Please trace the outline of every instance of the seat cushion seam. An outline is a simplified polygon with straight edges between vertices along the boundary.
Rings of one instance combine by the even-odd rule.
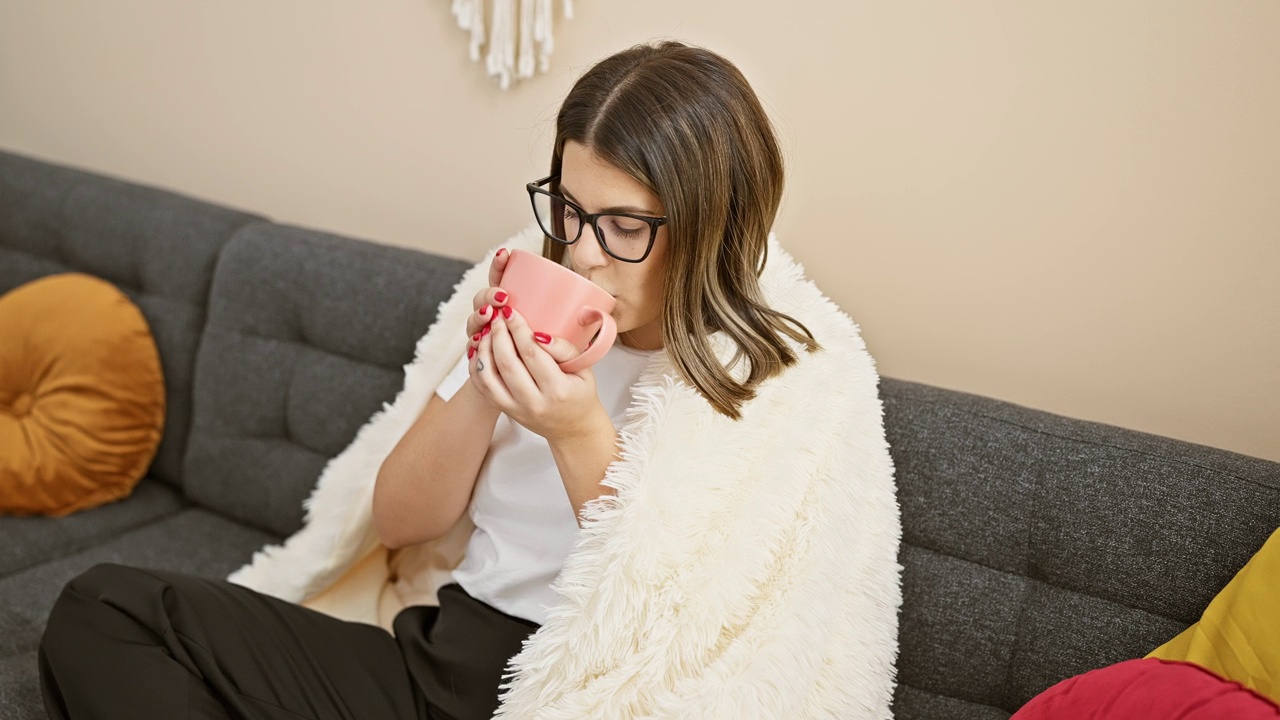
[[[1187,621],[1177,618],[1173,618],[1156,611],[1136,606],[1110,598],[1085,592],[1054,583],[1029,575],[1025,575],[1002,569],[980,562],[908,541],[904,543],[914,548],[950,558],[1008,576],[1019,578],[1063,591],[1103,601],[1121,607],[1141,612],[1173,622],[1186,625]]]

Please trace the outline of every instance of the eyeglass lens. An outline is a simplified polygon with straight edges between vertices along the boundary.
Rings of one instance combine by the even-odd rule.
[[[619,258],[633,260],[643,257],[647,251],[652,231],[649,223],[622,215],[602,215],[596,218],[595,223],[603,237],[603,242],[608,251]],[[562,199],[542,192],[533,193],[535,213],[543,231],[557,241],[571,243],[578,239],[582,231],[591,232],[589,228],[582,228],[582,220],[577,210]]]

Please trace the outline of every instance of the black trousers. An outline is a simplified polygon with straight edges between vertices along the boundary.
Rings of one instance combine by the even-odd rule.
[[[469,596],[456,584],[440,589],[440,607],[414,606],[402,610],[394,620],[395,636],[369,624],[346,622],[224,581],[115,565],[97,565],[68,583],[53,608],[39,650],[40,678],[50,720],[234,719],[239,720],[360,719],[467,720],[489,718],[497,707],[498,688],[506,663],[538,625],[503,613]]]

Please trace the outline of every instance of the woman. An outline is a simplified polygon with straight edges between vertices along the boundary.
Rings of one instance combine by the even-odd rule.
[[[424,340],[396,404],[327,468],[309,505],[308,525],[282,547],[263,551],[229,583],[115,566],[98,566],[70,582],[54,608],[41,649],[41,676],[50,717],[447,718],[520,717],[885,717],[888,713],[896,638],[898,525],[873,370],[854,328],[776,248],[766,264],[768,236],[782,193],[782,162],[772,130],[754,92],[731,63],[703,49],[667,43],[632,48],[596,64],[576,83],[559,111],[550,176],[527,186],[539,223],[535,238],[545,253],[615,295],[619,343],[592,369],[566,374],[557,367],[577,350],[525,323],[498,283],[509,255],[504,248],[468,274]],[[393,626],[394,634],[281,601],[302,602],[340,617],[363,617],[336,609],[357,585],[376,608],[363,619]],[[374,478],[342,463],[361,454],[379,459]],[[451,555],[451,536],[466,547]]]

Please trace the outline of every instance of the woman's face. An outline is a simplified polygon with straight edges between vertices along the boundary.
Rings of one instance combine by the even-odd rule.
[[[590,228],[584,228],[579,241],[565,250],[572,269],[613,295],[618,300],[613,316],[617,324],[620,342],[630,347],[641,349],[657,349],[663,346],[662,334],[663,283],[667,254],[667,225],[659,227],[652,250],[642,263],[621,262],[605,253]],[[597,156],[589,147],[570,140],[564,145],[559,191],[589,214],[609,210],[654,216],[665,216],[665,209],[660,200],[631,176]]]

